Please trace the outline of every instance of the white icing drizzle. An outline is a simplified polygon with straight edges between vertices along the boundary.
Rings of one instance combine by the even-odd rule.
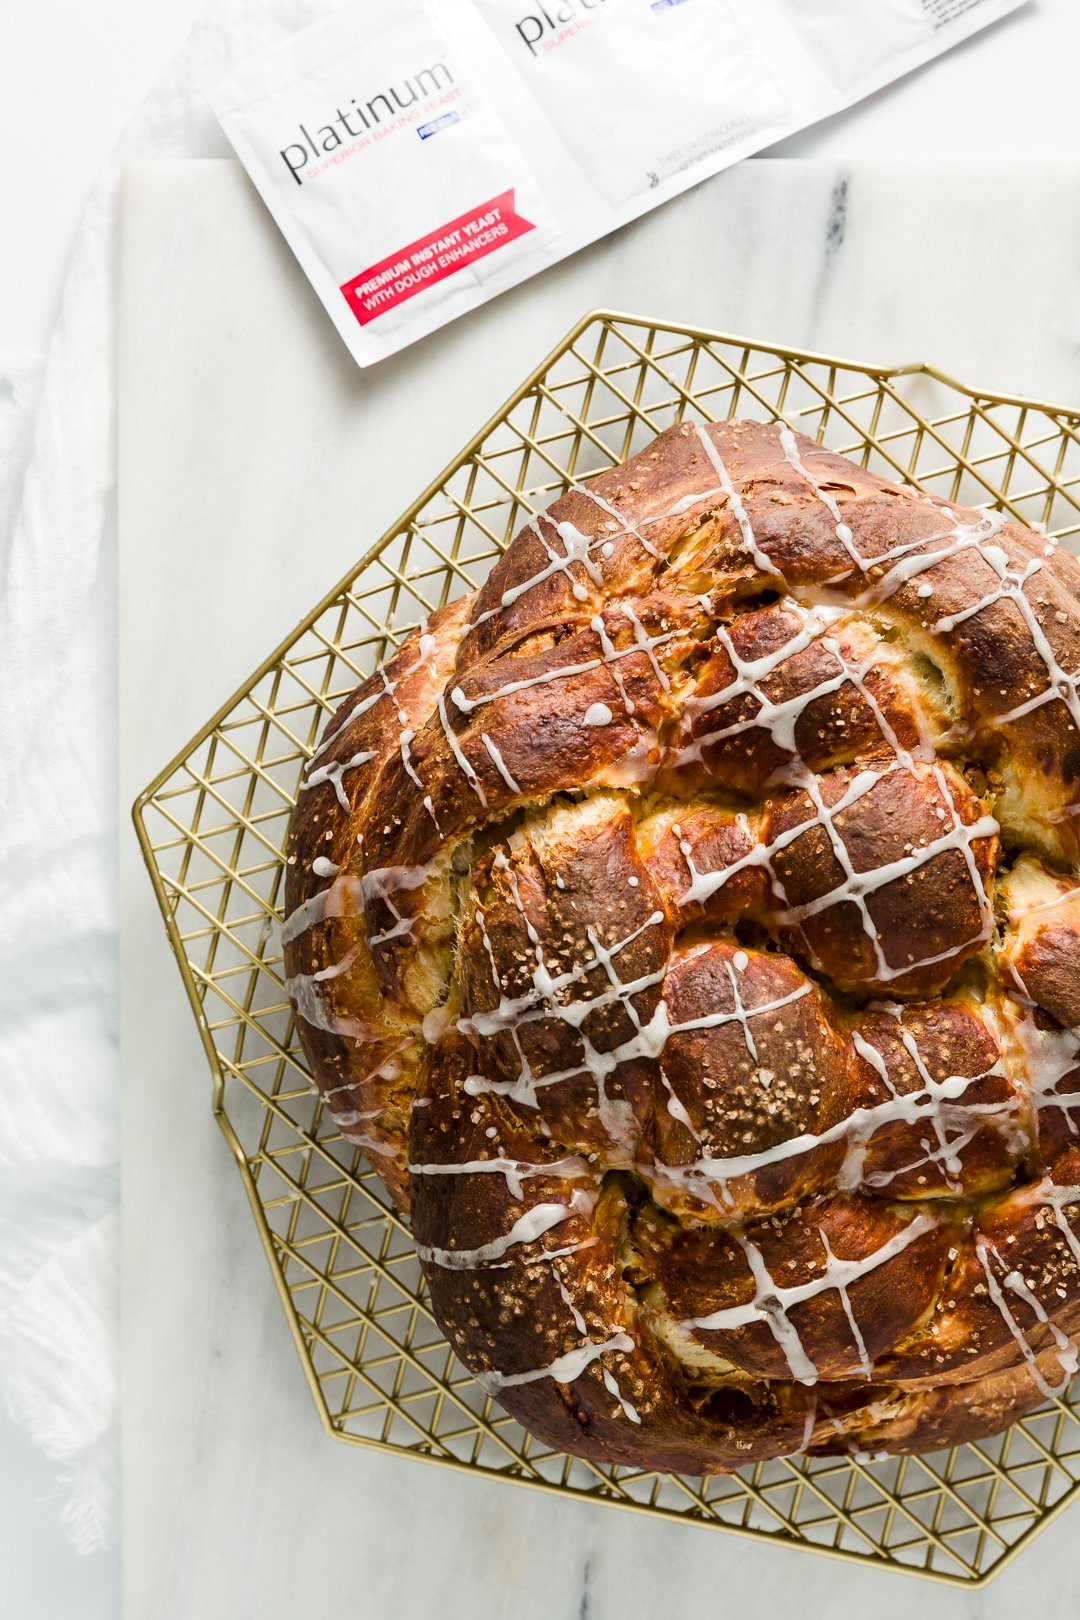
[[[566,493],[578,495],[588,500],[611,521],[596,536],[587,536],[569,521],[556,522],[547,514],[533,514],[522,527],[536,535],[548,559],[546,565],[527,579],[505,589],[495,606],[481,613],[464,628],[466,636],[556,574],[563,573],[570,582],[575,600],[583,602],[588,598],[589,591],[571,571],[574,564],[578,564],[595,587],[603,589],[604,577],[592,558],[597,547],[606,562],[614,553],[616,540],[632,537],[655,559],[660,560],[660,554],[646,539],[640,530],[650,523],[659,522],[683,509],[680,502],[668,512],[637,526],[588,486],[572,485]],[[546,522],[564,548],[561,553],[556,551],[545,537],[542,526]]]
[[[855,906],[875,957],[875,977],[885,982],[952,957],[989,939],[993,928],[992,906],[971,848],[977,840],[995,836],[1000,829],[994,817],[985,814],[969,825],[961,819],[946,775],[927,746],[913,753],[902,746],[864,680],[876,661],[872,655],[856,666],[845,658],[841,644],[826,633],[844,610],[820,604],[806,611],[789,598],[780,606],[800,619],[801,628],[780,647],[754,660],[742,659],[726,627],[717,626],[717,639],[734,668],[734,678],[717,693],[688,700],[687,712],[706,713],[747,695],[758,705],[754,714],[703,735],[672,755],[674,767],[702,759],[704,747],[749,730],[763,729],[790,763],[778,775],[785,784],[807,793],[814,813],[767,845],[758,844],[738,861],[712,872],[697,870],[688,841],[680,843],[691,881],[680,903],[703,903],[740,871],[756,866],[768,871],[774,892],[783,893],[774,865],[775,856],[815,827],[824,831],[844,876],[841,884],[810,903],[778,911],[776,922],[797,925],[822,911],[849,902]],[[976,936],[937,954],[895,967],[888,962],[868,907],[869,898],[887,884],[902,879],[951,850],[962,854],[979,907],[980,921]],[[939,838],[917,847],[900,859],[857,873],[835,819],[869,793],[891,772],[914,769],[917,759],[929,764],[942,801],[941,816],[949,821]],[[885,764],[866,767],[855,775],[839,801],[830,807],[824,803],[820,779],[803,763],[796,744],[796,726],[810,703],[850,683],[864,696],[894,757]],[[770,699],[761,685],[778,667],[817,641],[837,660],[837,674],[781,703]]]
[[[1080,1270],[1080,1242],[1064,1212],[1067,1206],[1080,1202],[1080,1186],[1059,1186],[1046,1179],[1037,1187],[1032,1190],[1033,1199],[1052,1208],[1056,1225],[1064,1238],[1075,1262]]]
[[[1004,549],[995,545],[982,545],[979,553],[998,576],[1000,586],[967,609],[942,617],[934,626],[935,633],[948,634],[958,625],[999,601],[1007,601],[1015,608],[1030,636],[1032,645],[1046,671],[1047,685],[1042,691],[997,717],[997,723],[1002,725],[1016,722],[1049,702],[1058,700],[1064,703],[1075,728],[1080,732],[1080,696],[1078,690],[1080,671],[1066,672],[1060,664],[1025,592],[1025,584],[1043,570],[1044,562],[1032,558],[1019,572],[1015,572]]]
[[[515,1374],[505,1374],[495,1371],[477,1372],[474,1376],[486,1393],[496,1395],[504,1389],[550,1377],[557,1383],[568,1384],[580,1377],[588,1367],[607,1353],[613,1351],[628,1352],[634,1349],[634,1341],[625,1333],[619,1332],[602,1342],[589,1341],[556,1358],[546,1366]]]
[[[346,761],[318,767],[317,762],[341,736],[351,723],[366,714],[386,697],[394,707],[398,725],[397,747],[407,774],[421,793],[423,803],[438,828],[432,802],[414,766],[410,747],[416,733],[398,699],[397,690],[402,681],[424,667],[437,680],[439,676],[436,658],[437,644],[435,637],[425,630],[417,639],[417,659],[394,680],[389,679],[387,664],[397,656],[396,652],[373,673],[381,683],[381,690],[370,692],[356,701],[337,725],[325,735],[308,762],[306,780],[301,783],[300,791],[306,791],[328,781],[332,783],[339,803],[348,812],[352,806],[342,780],[345,774],[366,764],[379,757],[377,750],[359,751]]]
[[[710,436],[701,425],[696,425],[696,435],[717,476],[720,490],[727,498],[731,510],[739,527],[745,547],[759,571],[780,578],[780,572],[767,555],[759,548],[740,492],[735,489],[727,468]]]
[[[837,1141],[847,1141],[849,1154],[836,1182],[840,1190],[854,1190],[863,1183],[861,1168],[864,1150],[871,1138],[885,1126],[933,1121],[944,1105],[958,1100],[987,1077],[1004,1072],[1000,1061],[990,1070],[975,1076],[951,1076],[939,1081],[930,1081],[923,1089],[902,1095],[896,1094],[878,1104],[856,1109],[824,1131],[801,1133],[765,1149],[738,1155],[704,1156],[691,1163],[675,1166],[656,1164],[649,1171],[658,1181],[706,1199],[707,1194],[702,1182],[713,1181],[721,1184],[739,1177],[753,1174]],[[997,1117],[1001,1111],[1000,1102],[981,1105],[967,1105],[963,1115]],[[884,1185],[890,1177],[874,1178],[875,1184]]]
[[[985,1276],[990,1297],[997,1308],[1016,1343],[1035,1383],[1044,1397],[1053,1398],[1062,1393],[1078,1370],[1078,1359],[1075,1349],[1057,1326],[1051,1322],[1045,1310],[1018,1271],[1008,1269],[999,1252],[983,1235],[976,1241],[976,1254]],[[1007,1288],[1028,1307],[1042,1325],[1049,1327],[1063,1375],[1061,1383],[1055,1387],[1048,1384],[1037,1363],[1037,1357],[1009,1305],[1004,1292]],[[1000,1282],[994,1271],[992,1261],[996,1261],[1004,1274]]]
[[[553,1273],[560,1295],[570,1314],[577,1332],[582,1336],[582,1349],[590,1343],[587,1324],[571,1293],[555,1267]],[[605,1387],[615,1398],[624,1414],[633,1423],[640,1424],[640,1416],[636,1409],[624,1396],[613,1374],[609,1368],[601,1366],[601,1374]],[[632,1348],[633,1340],[628,1347]]]
[[[872,1370],[861,1333],[855,1324],[847,1291],[853,1283],[882,1266],[939,1223],[932,1216],[921,1214],[878,1249],[858,1260],[839,1261],[824,1238],[825,1263],[820,1276],[787,1288],[772,1278],[759,1248],[741,1231],[732,1232],[745,1253],[755,1286],[754,1298],[746,1304],[718,1310],[703,1317],[690,1318],[680,1325],[689,1330],[730,1331],[759,1322],[766,1324],[784,1354],[794,1380],[808,1385],[817,1382],[818,1373],[789,1317],[790,1309],[830,1289],[838,1289],[853,1333],[862,1368],[868,1377]]]
[[[531,530],[537,537],[548,559],[547,564],[535,574],[503,591],[497,604],[479,615],[466,627],[465,634],[470,634],[491,618],[513,605],[528,592],[561,572],[571,583],[572,593],[577,601],[585,601],[589,595],[587,589],[571,572],[573,564],[579,564],[595,586],[603,587],[603,576],[592,559],[592,550],[602,537],[588,537],[567,521],[555,522],[544,513],[528,519],[522,531]],[[562,552],[556,551],[546,538],[542,525],[547,522],[564,548]]]
[[[589,626],[601,641],[601,656],[588,658],[577,663],[564,665],[535,676],[510,681],[470,699],[458,684],[451,691],[450,695],[458,710],[467,715],[482,707],[522,691],[576,677],[606,666],[612,666],[643,651],[655,656],[655,649],[673,640],[678,632],[668,631],[652,637],[645,636],[646,647],[637,638],[627,646],[618,648],[612,643],[602,619],[594,617]],[[643,629],[625,603],[611,603],[632,623]],[[633,713],[632,701],[628,706],[628,712]],[[618,686],[620,677],[612,672]]]
[[[583,717],[583,725],[587,727],[605,727],[611,724],[613,719],[613,711],[604,703],[595,703],[588,708]]]
[[[365,908],[377,900],[386,905],[395,919],[390,929],[369,935],[368,948],[373,951],[400,937],[410,935],[416,919],[402,914],[390,896],[401,891],[411,891],[424,885],[431,876],[434,869],[430,863],[410,867],[394,866],[375,868],[363,875],[362,892]]]
[[[504,1175],[509,1194],[520,1201],[523,1197],[522,1181],[535,1175],[560,1179],[573,1179],[589,1176],[591,1171],[588,1161],[576,1154],[546,1163],[536,1163],[497,1156],[487,1159],[441,1163],[409,1162],[406,1169],[413,1175],[436,1176],[492,1173]]]
[[[347,812],[351,810],[351,803],[345,791],[342,780],[345,774],[368,763],[376,757],[375,750],[362,750],[343,762],[335,761],[309,772],[307,778],[301,785],[300,791],[306,791],[314,788],[325,782],[331,782],[340,805]]]
[[[462,750],[456,735],[447,717],[444,692],[440,691],[437,702],[437,710],[444,735],[451,751],[458,765],[483,808],[487,808],[488,801],[482,785],[472,764]],[[456,687],[452,697],[458,702],[459,689]]]
[[[820,485],[800,458],[794,433],[786,426],[780,426],[780,442],[786,459],[811,487],[818,498],[826,507],[835,522],[835,535],[858,567],[865,568],[865,563],[853,545],[852,531],[845,522],[835,497]]]
[[[313,752],[308,764],[309,769],[326,752],[345,729],[355,720],[370,710],[389,691],[393,691],[393,684],[389,682],[384,666],[380,666],[376,672],[381,678],[384,690],[370,693],[356,701],[343,717],[337,726],[328,731]]]
[[[521,1071],[515,1081],[495,1081],[476,1074],[467,1078],[464,1089],[473,1096],[485,1091],[499,1092],[529,1107],[538,1108],[537,1088],[551,1086],[582,1072],[582,1065],[540,1077],[535,1076],[520,1043],[520,1028],[543,1017],[557,1016],[575,1031],[582,1046],[584,1065],[596,1084],[598,1113],[611,1139],[630,1147],[634,1125],[628,1103],[608,1097],[606,1080],[619,1065],[636,1057],[657,1057],[668,1035],[666,1009],[661,1001],[648,1025],[642,1026],[630,997],[663,981],[662,970],[627,983],[620,980],[614,964],[614,958],[647,930],[664,923],[664,913],[656,911],[627,935],[606,948],[591,929],[586,932],[593,954],[584,962],[564,972],[553,974],[545,960],[542,943],[523,906],[515,874],[501,852],[494,863],[507,871],[509,889],[533,949],[532,988],[521,997],[508,997],[498,973],[481,912],[476,914],[492,968],[493,983],[500,996],[499,1007],[457,1020],[461,1033],[489,1036],[509,1030],[519,1058]],[[617,1003],[628,1013],[637,1033],[609,1052],[598,1052],[582,1027],[588,1014]],[[608,988],[589,998],[563,1000],[565,991],[579,984],[598,966],[608,979]]]
[[[396,1158],[398,1151],[397,1145],[388,1141],[380,1141],[366,1134],[354,1132],[343,1128],[340,1133],[351,1144],[367,1154],[374,1154],[388,1158]]]
[[[481,736],[481,740],[500,775],[512,793],[519,794],[523,791],[520,786],[509,771],[501,754],[496,745],[487,733],[483,732]]]
[[[608,666],[621,696],[626,714],[632,717],[636,711],[634,702],[628,691],[623,673],[620,667],[620,660],[623,655],[619,653],[608,632],[604,619],[597,614],[590,622],[590,629],[598,636],[601,645],[602,663]],[[627,653],[635,649],[626,649]]]
[[[656,653],[656,646],[662,644],[660,638],[650,637],[630,602],[625,599],[619,603],[620,611],[629,621],[633,629],[634,641],[633,645],[645,654],[652,668],[659,686],[666,693],[670,692],[671,686],[670,679],[658,661]]]
[[[1004,514],[994,511],[984,512],[972,523],[965,523],[946,507],[941,507],[941,514],[953,525],[949,529],[895,546],[874,559],[860,559],[860,568],[865,572],[888,564],[887,571],[852,599],[852,607],[865,608],[887,601],[902,585],[970,550],[982,554],[986,542],[1001,532],[1007,522]],[[925,549],[943,539],[947,544],[935,551]]]
[[[887,776],[906,765],[903,756],[880,767],[868,767],[858,772],[833,806],[825,805],[819,780],[810,770],[798,769],[792,777],[810,797],[814,813],[777,836],[771,843],[755,845],[747,854],[723,868],[701,871],[696,867],[689,841],[679,843],[691,879],[679,904],[704,903],[736,874],[753,866],[766,869],[775,892],[784,893],[775,868],[775,856],[814,828],[824,830],[844,880],[818,898],[797,906],[782,906],[773,915],[781,925],[798,925],[821,912],[848,902],[855,906],[874,954],[876,980],[886,982],[954,957],[989,939],[993,929],[993,909],[971,848],[976,841],[996,836],[999,830],[997,819],[985,814],[972,823],[962,822],[944,770],[934,766],[933,773],[952,823],[938,838],[911,849],[909,854],[862,872],[856,871],[835,819],[871,792]],[[942,951],[897,966],[889,963],[867,903],[882,887],[914,873],[950,850],[963,855],[979,908],[980,920],[975,935]]]
[[[671,1034],[738,1024],[753,1064],[760,1061],[751,1021],[774,1015],[813,991],[808,979],[783,995],[748,1005],[737,975],[750,965],[743,951],[743,969],[725,963],[733,1005],[674,1024],[662,998],[646,1025],[642,1023],[631,998],[663,981],[663,971],[622,982],[615,967],[619,954],[648,928],[663,923],[663,913],[656,913],[611,946],[603,948],[592,929],[586,931],[592,954],[568,970],[554,974],[546,963],[540,937],[525,913],[510,864],[500,852],[495,862],[509,873],[508,887],[523,920],[534,954],[530,989],[518,996],[508,996],[500,979],[481,910],[474,913],[488,956],[499,1005],[458,1019],[457,1027],[462,1034],[488,1037],[508,1032],[515,1045],[520,1071],[512,1081],[471,1074],[463,1087],[470,1096],[494,1091],[525,1107],[540,1109],[540,1092],[589,1072],[596,1086],[599,1117],[612,1142],[630,1150],[633,1124],[622,1101],[608,1097],[607,1081],[620,1064],[643,1058],[659,1058]],[[892,1124],[929,1124],[937,1139],[937,1148],[926,1147],[926,1158],[903,1170],[918,1169],[922,1163],[943,1163],[949,1178],[960,1172],[960,1154],[987,1117],[1001,1119],[1014,1105],[967,1103],[964,1095],[988,1077],[1005,1073],[1001,1060],[976,1076],[950,1075],[941,1080],[933,1079],[909,1030],[901,1027],[901,1039],[923,1085],[901,1096],[889,1080],[885,1060],[863,1036],[857,1036],[857,1049],[885,1080],[890,1094],[881,1103],[859,1108],[821,1133],[802,1133],[759,1152],[720,1157],[705,1154],[687,1165],[652,1165],[646,1172],[658,1182],[712,1202],[708,1183],[720,1185],[837,1141],[847,1141],[847,1154],[837,1184],[850,1190],[864,1183],[863,1162],[867,1145],[878,1131]],[[556,1017],[576,1032],[582,1048],[582,1060],[541,1076],[535,1075],[521,1045],[520,1033],[530,1022]],[[609,1052],[599,1053],[581,1028],[591,1012],[619,1003],[633,1021],[635,1034]],[[608,985],[591,996],[566,999],[598,967],[603,969]],[[695,1135],[685,1106],[674,1095],[661,1067],[668,1111]],[[883,1187],[900,1170],[874,1172],[866,1182]],[[901,1009],[897,1005],[877,1004],[901,1022]]]
[[[607,948],[590,928],[586,931],[593,954],[587,961],[563,973],[553,975],[545,959],[542,943],[522,903],[516,875],[503,853],[497,853],[494,865],[506,871],[509,891],[520,914],[533,951],[535,965],[531,969],[532,989],[521,997],[506,997],[481,914],[476,915],[492,968],[493,983],[500,996],[499,1007],[489,1012],[478,1011],[457,1021],[460,1032],[490,1036],[509,1029],[521,1064],[518,1078],[511,1082],[490,1081],[481,1076],[469,1076],[464,1089],[472,1095],[495,1090],[538,1109],[537,1087],[551,1085],[582,1071],[580,1066],[556,1075],[534,1076],[520,1043],[520,1026],[553,1013],[574,1029],[583,1049],[585,1065],[596,1084],[598,1113],[611,1139],[632,1145],[633,1115],[627,1102],[607,1096],[606,1080],[616,1067],[636,1056],[657,1056],[667,1036],[666,1010],[661,1001],[649,1026],[642,1026],[630,999],[637,989],[646,989],[662,980],[663,972],[645,976],[631,985],[620,981],[613,958],[651,927],[662,925],[665,914],[655,911],[641,925]],[[589,1013],[618,1002],[634,1023],[636,1034],[611,1052],[598,1052],[582,1027]],[[593,997],[564,1002],[562,992],[581,982],[597,966],[603,969],[610,988]]]
[[[602,1367],[602,1376],[605,1387],[617,1400],[623,1412],[632,1423],[641,1425],[641,1418],[637,1409],[623,1394],[610,1368]]]
[[[661,554],[642,536],[641,529],[660,519],[646,519],[644,523],[636,525],[614,506],[607,502],[594,491],[586,486],[574,485],[574,492],[585,496],[612,520],[617,527],[614,531],[611,524],[607,525],[608,533],[615,531],[620,539],[630,536],[637,540],[654,559],[660,560]],[[611,554],[606,548],[613,545],[610,539],[605,539],[600,551],[605,557]]]
[[[891,565],[886,573],[855,601],[854,605],[864,606],[887,599],[904,583],[964,550],[974,548],[986,555],[985,541],[1000,532],[1007,520],[1001,512],[984,513],[972,524],[965,524],[946,506],[939,508],[953,526],[947,535],[924,536],[871,558],[864,558],[855,545],[853,535],[834,496],[822,486],[800,457],[795,437],[789,428],[781,426],[780,441],[785,458],[807,483],[834,519],[836,537],[857,569],[863,574],[887,564]],[[942,537],[950,542],[943,551],[927,552],[925,548]],[[925,598],[932,594],[932,586],[925,584],[916,593]]]
[[[340,1127],[354,1127],[359,1124],[368,1122],[382,1116],[386,1110],[379,1108],[366,1110],[346,1109],[337,1108],[328,1101],[333,1092],[325,1092],[323,1096],[323,1100],[335,1123]],[[343,1088],[333,1088],[337,1091],[350,1089],[348,1086]]]
[[[1027,1011],[1013,1020],[1012,1029],[1022,1053],[1033,1104],[1037,1113],[1052,1107],[1062,1111],[1071,1135],[1080,1133],[1074,1111],[1080,1108],[1080,1093],[1057,1094],[1060,1082],[1080,1067],[1080,1030],[1039,1026],[1030,1014],[1034,1004],[1026,994],[1021,980],[1020,988],[1027,1004]],[[1020,979],[1014,967],[1013,977]]]
[[[362,897],[361,879],[347,873],[341,873],[328,889],[321,891],[296,907],[283,922],[280,939],[284,948],[308,929],[326,920],[355,915]]]
[[[780,647],[755,659],[742,658],[727,627],[718,623],[714,636],[735,669],[735,677],[725,688],[706,696],[690,695],[683,709],[687,715],[706,713],[747,695],[757,702],[758,710],[749,717],[709,733],[670,756],[673,767],[700,760],[705,746],[754,729],[766,729],[778,749],[790,755],[796,755],[795,729],[804,709],[815,699],[833,693],[850,680],[853,672],[840,655],[840,672],[811,691],[777,704],[764,693],[760,684],[780,666],[819,640],[827,628],[846,615],[845,609],[821,604],[804,611],[792,598],[784,598],[779,606],[800,619],[803,627]]]
[[[359,954],[359,946],[355,946],[346,956],[339,961],[311,974],[298,974],[284,980],[284,989],[297,1014],[313,1027],[357,1039],[378,1039],[380,1034],[367,1022],[337,1015],[329,1011],[319,991],[321,985],[347,972],[354,964]]]
[[[450,1249],[417,1245],[417,1253],[424,1260],[450,1270],[471,1270],[501,1258],[514,1246],[532,1244],[554,1227],[579,1214],[591,1214],[597,1195],[576,1189],[569,1203],[541,1203],[533,1206],[519,1217],[507,1233],[474,1249]]]

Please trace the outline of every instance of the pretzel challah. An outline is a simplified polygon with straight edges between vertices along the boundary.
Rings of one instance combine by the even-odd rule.
[[[1080,564],[1019,524],[894,485],[774,424],[674,426],[627,463],[568,493],[523,529],[480,591],[441,609],[339,707],[308,767],[290,829],[284,945],[288,992],[314,1076],[342,1133],[363,1150],[411,1221],[437,1318],[480,1383],[542,1440],[572,1453],[649,1468],[704,1474],[787,1453],[926,1449],[999,1430],[1073,1377],[1080,1338],[1080,734]]]

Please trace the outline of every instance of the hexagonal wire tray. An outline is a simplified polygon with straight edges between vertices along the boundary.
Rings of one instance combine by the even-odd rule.
[[[883,369],[618,314],[597,311],[582,320],[435,482],[140,796],[134,811],[139,838],[213,1073],[213,1108],[237,1161],[312,1394],[327,1432],[345,1440],[562,1493],[970,1585],[985,1581],[1080,1490],[1080,1385],[994,1440],[920,1458],[784,1460],[704,1481],[600,1467],[553,1453],[500,1411],[455,1359],[431,1315],[408,1230],[363,1160],[341,1137],[311,1088],[283,992],[279,936],[285,830],[303,767],[335,705],[433,608],[479,584],[524,520],[578,480],[626,458],[656,432],[682,418],[777,417],[862,463],[954,501],[998,507],[1065,539],[1080,536],[1080,415],[1060,408],[971,390],[925,365]]]

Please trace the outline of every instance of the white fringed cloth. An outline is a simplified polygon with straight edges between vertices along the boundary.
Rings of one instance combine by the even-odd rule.
[[[109,1538],[117,1503],[119,1378],[118,950],[117,847],[130,828],[117,803],[117,588],[115,513],[115,354],[120,173],[131,160],[225,157],[230,151],[204,100],[205,89],[240,62],[336,8],[333,0],[210,0],[185,46],[129,126],[90,198],[68,272],[61,312],[47,359],[0,355],[0,1176],[0,1398],[56,1463],[66,1524],[78,1549],[90,1552]]]

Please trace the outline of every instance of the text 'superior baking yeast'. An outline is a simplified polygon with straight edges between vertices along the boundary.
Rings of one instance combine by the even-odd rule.
[[[441,0],[359,0],[230,75],[209,98],[224,129],[352,354],[364,366],[384,357],[742,157],[848,105],[1022,3],[1016,0]]]

